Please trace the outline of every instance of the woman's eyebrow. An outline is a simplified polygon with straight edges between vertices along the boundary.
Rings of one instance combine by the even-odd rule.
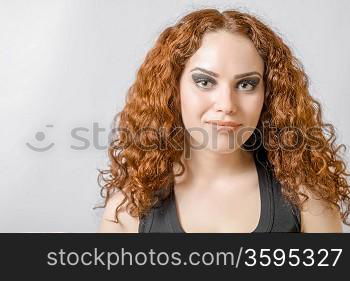
[[[249,72],[235,75],[234,78],[237,79],[241,78],[255,74],[261,77],[262,79],[262,75],[258,72],[254,71],[253,72]],[[197,67],[195,67],[195,68],[191,70],[191,72],[197,70],[201,71],[215,77],[219,77],[219,75],[217,73],[207,70],[203,68]]]

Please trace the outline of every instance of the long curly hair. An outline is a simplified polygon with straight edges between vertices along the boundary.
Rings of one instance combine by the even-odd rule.
[[[309,94],[309,80],[300,62],[292,53],[289,47],[283,42],[282,38],[255,16],[232,9],[221,12],[215,9],[203,9],[189,13],[172,26],[166,28],[159,36],[153,47],[147,54],[137,73],[136,79],[127,92],[126,103],[122,111],[116,114],[113,124],[114,136],[108,147],[109,166],[107,170],[99,170],[98,181],[105,204],[115,190],[121,190],[125,199],[116,207],[115,219],[118,223],[118,213],[125,201],[128,213],[134,217],[141,217],[147,214],[154,205],[169,196],[170,191],[168,187],[174,182],[175,177],[183,174],[185,168],[181,158],[185,145],[184,140],[185,130],[175,131],[174,128],[185,128],[181,116],[179,89],[179,80],[186,61],[199,49],[203,35],[207,32],[222,30],[244,35],[252,41],[265,64],[264,78],[265,90],[265,99],[257,129],[263,130],[263,124],[267,122],[275,129],[274,134],[263,134],[263,146],[275,149],[266,149],[266,155],[276,179],[281,183],[283,196],[288,200],[300,208],[309,197],[307,190],[326,201],[330,207],[334,206],[340,211],[343,222],[348,225],[347,218],[350,212],[350,193],[345,164],[340,154],[340,148],[347,148],[343,145],[335,146],[336,136],[334,126],[324,122],[320,103]],[[284,128],[297,128],[297,134],[289,134]],[[182,171],[176,175],[173,169],[175,164],[179,164]],[[295,143],[300,143],[301,133],[303,142],[295,148]],[[294,146],[293,150],[284,148]]]

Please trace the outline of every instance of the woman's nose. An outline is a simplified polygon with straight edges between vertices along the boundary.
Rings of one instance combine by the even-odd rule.
[[[233,89],[232,89],[228,87],[224,87],[226,88],[220,90],[215,96],[215,110],[224,112],[226,114],[231,114],[236,112],[238,108],[237,103],[237,99],[235,98]]]

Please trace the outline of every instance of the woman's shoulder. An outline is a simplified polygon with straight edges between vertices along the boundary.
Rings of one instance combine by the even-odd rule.
[[[115,217],[115,213],[116,209],[119,205],[124,199],[124,195],[121,191],[117,190],[117,191],[113,192],[107,202],[103,213],[98,232],[103,233],[137,233],[139,225],[139,218],[131,216],[126,209],[127,200],[121,207],[118,212],[118,223],[116,222]]]
[[[301,186],[301,191],[309,197],[308,201],[305,201],[301,210],[301,224],[302,232],[316,232],[318,233],[325,232],[327,233],[332,232],[334,233],[343,232],[341,218],[339,210],[323,199],[322,198],[318,198],[315,194],[308,190],[303,186]],[[303,200],[301,195],[299,199]]]

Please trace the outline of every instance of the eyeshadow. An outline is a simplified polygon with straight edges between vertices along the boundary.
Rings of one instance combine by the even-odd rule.
[[[194,74],[192,74],[192,78],[195,82],[199,82],[200,81],[205,80],[213,84],[216,84],[216,80],[211,77],[207,75],[196,73]]]

